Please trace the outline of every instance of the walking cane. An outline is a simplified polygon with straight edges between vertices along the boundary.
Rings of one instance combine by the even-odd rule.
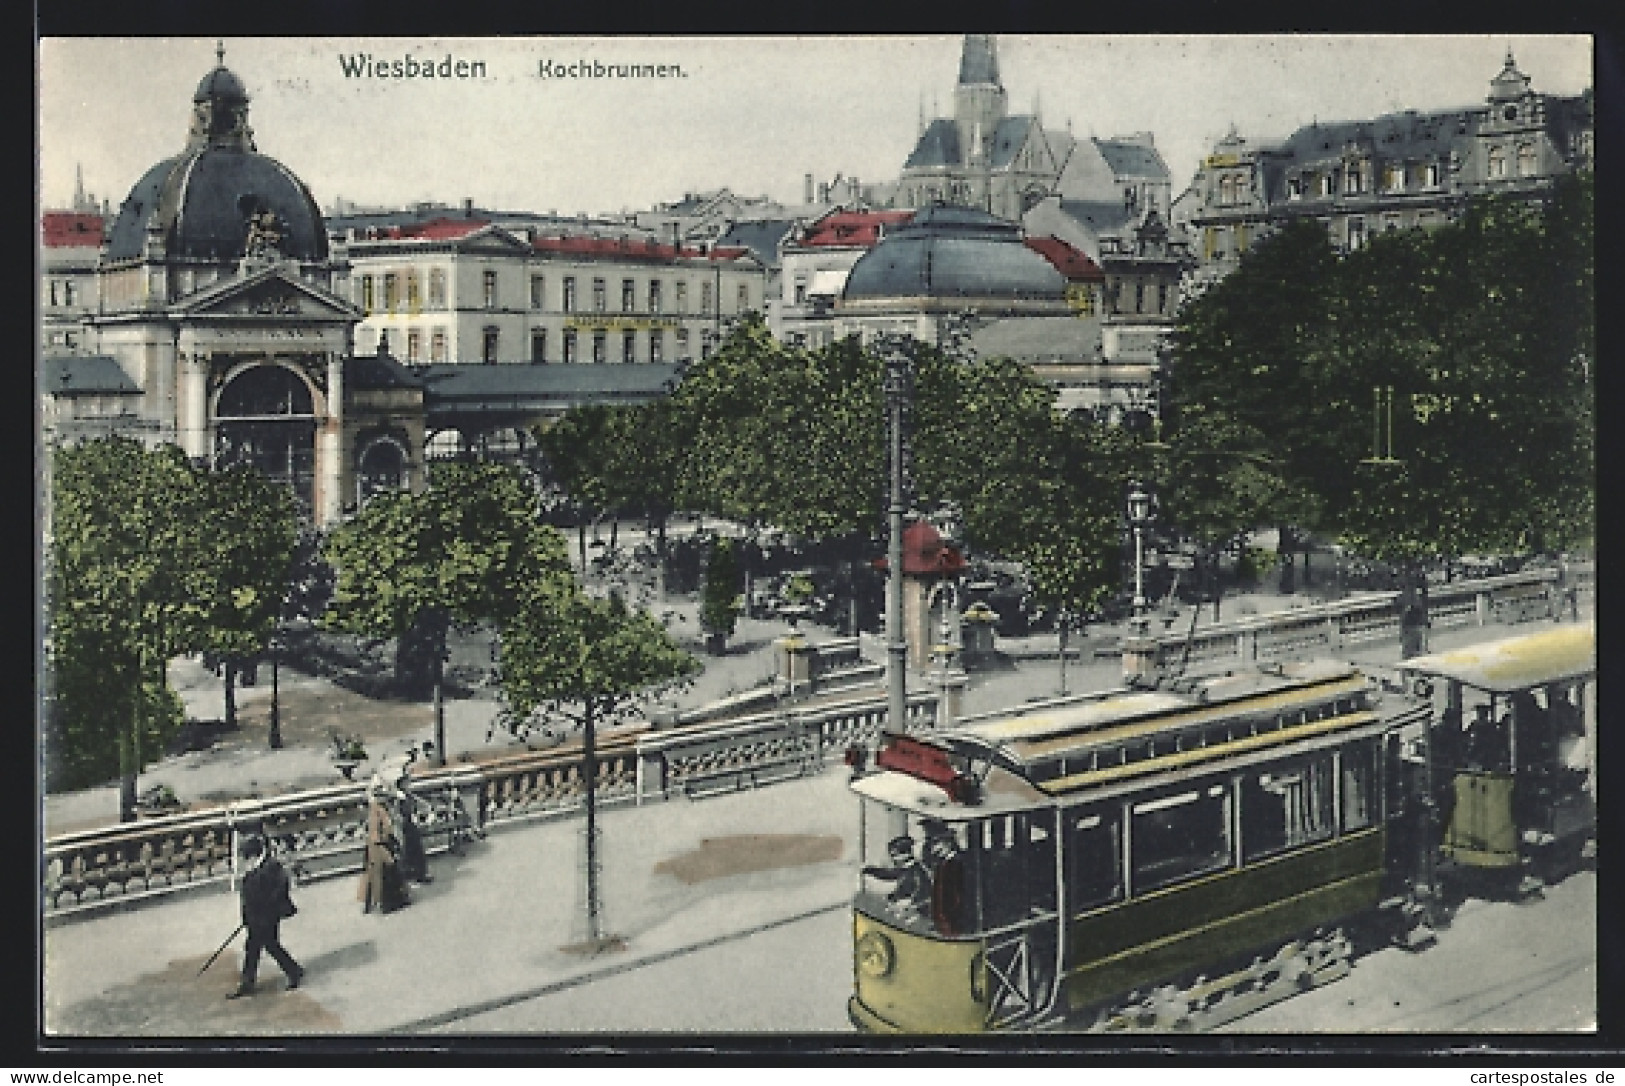
[[[244,929],[245,925],[240,923],[237,927],[203,965],[198,972],[197,976],[201,976],[234,940],[239,933]]]

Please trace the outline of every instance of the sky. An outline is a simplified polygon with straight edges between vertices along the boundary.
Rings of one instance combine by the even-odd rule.
[[[959,36],[771,38],[236,38],[225,40],[225,63],[246,85],[256,146],[302,178],[325,209],[338,197],[363,205],[398,206],[423,200],[565,214],[613,214],[725,186],[737,193],[799,202],[805,175],[894,181],[916,138],[921,116],[951,115],[960,47]],[[1592,84],[1592,41],[1584,35],[999,36],[998,59],[1011,113],[1039,113],[1045,126],[1083,137],[1150,132],[1170,169],[1176,194],[1188,184],[1203,154],[1232,128],[1247,137],[1280,137],[1311,121],[1361,119],[1392,111],[1459,108],[1481,103],[1509,48],[1537,91],[1574,95]],[[67,206],[80,167],[86,190],[116,207],[147,168],[184,148],[192,93],[215,62],[214,38],[46,38],[39,43],[39,199],[45,207]],[[384,79],[347,76],[341,58],[484,62],[484,78]],[[567,66],[582,63],[677,66],[681,77],[587,78]]]

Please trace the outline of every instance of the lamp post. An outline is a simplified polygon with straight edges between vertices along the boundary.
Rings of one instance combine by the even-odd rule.
[[[888,551],[888,573],[886,607],[886,625],[888,664],[888,725],[894,733],[905,731],[907,647],[903,626],[903,520],[906,507],[904,460],[905,448],[904,425],[912,388],[913,375],[911,361],[899,338],[887,337],[881,344],[885,363],[884,392],[887,411],[889,460]]]
[[[1139,482],[1134,482],[1128,497],[1128,516],[1134,539],[1134,594],[1132,602],[1135,630],[1136,634],[1144,634],[1146,600],[1144,594],[1143,563],[1144,531],[1150,520],[1151,499]]]
[[[270,749],[280,749],[284,746],[281,731],[279,693],[279,661],[281,626],[279,621],[269,640],[272,669],[272,693],[268,744]]]

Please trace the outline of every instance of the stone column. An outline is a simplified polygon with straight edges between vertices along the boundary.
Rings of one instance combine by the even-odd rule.
[[[211,363],[208,356],[196,350],[182,353],[179,369],[177,396],[177,419],[179,443],[186,455],[193,458],[208,458],[212,453],[208,412],[208,376]]]
[[[341,352],[331,351],[326,354],[327,376],[326,409],[319,428],[316,497],[318,524],[325,527],[337,522],[343,511],[342,483],[345,475],[343,460],[343,357]]]

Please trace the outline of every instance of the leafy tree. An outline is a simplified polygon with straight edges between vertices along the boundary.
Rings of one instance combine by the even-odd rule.
[[[121,819],[134,818],[137,775],[164,747],[184,720],[179,700],[167,686],[166,662],[179,652],[196,650],[203,642],[210,617],[210,585],[220,582],[207,574],[199,539],[205,508],[196,472],[174,445],[148,450],[132,440],[114,437],[54,450],[49,533],[49,646],[54,685],[47,736],[49,775],[56,787],[79,787],[116,773],[121,779]]]
[[[331,533],[323,551],[338,573],[326,620],[333,628],[368,636],[397,638],[397,674],[408,680],[421,674],[412,661],[415,655],[427,656],[429,690],[435,705],[437,759],[444,761],[443,674],[447,635],[453,621],[472,624],[487,619],[507,631],[524,592],[560,589],[570,581],[564,543],[558,533],[540,520],[535,489],[519,468],[501,464],[451,462],[434,465],[429,487],[421,493],[393,491],[376,495],[353,520]]]
[[[281,614],[297,537],[297,515],[291,491],[253,470],[240,467],[201,475],[203,521],[198,534],[199,558],[208,574],[204,597],[210,610],[203,639],[204,651],[224,659],[226,726],[236,727],[235,680],[238,662],[264,650]]]
[[[714,640],[720,652],[720,644],[733,634],[739,613],[738,599],[741,587],[741,572],[735,552],[734,540],[723,537],[714,541],[709,558],[699,619],[702,627]]]
[[[501,669],[504,706],[501,721],[511,729],[522,730],[535,711],[565,719],[581,728],[583,739],[583,769],[589,850],[587,912],[589,938],[595,945],[603,940],[598,874],[596,807],[596,729],[625,716],[644,698],[685,680],[700,670],[700,664],[673,641],[663,626],[647,613],[630,613],[619,597],[593,598],[577,590],[559,592],[533,583],[522,590],[518,609],[505,632]]]

